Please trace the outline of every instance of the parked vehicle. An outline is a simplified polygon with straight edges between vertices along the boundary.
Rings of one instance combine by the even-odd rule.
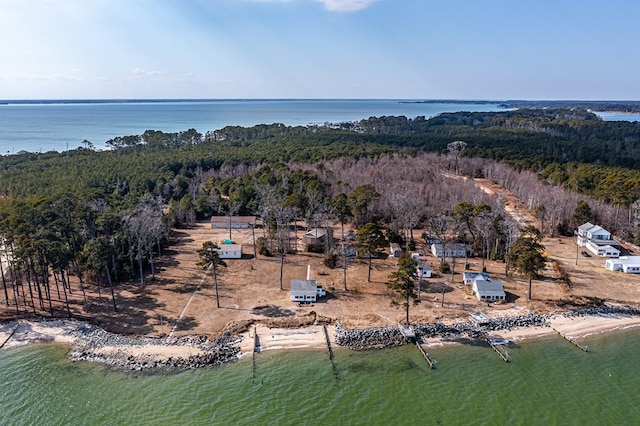
[[[585,257],[591,257],[591,256],[588,252],[584,251],[582,251],[581,254]]]

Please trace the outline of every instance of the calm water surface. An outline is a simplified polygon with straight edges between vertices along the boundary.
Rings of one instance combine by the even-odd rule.
[[[505,363],[486,345],[470,345],[431,349],[430,353],[438,362],[438,368],[431,371],[415,347],[362,352],[337,349],[335,360],[339,377],[335,379],[325,351],[301,351],[262,353],[256,356],[256,378],[252,379],[252,365],[249,357],[221,367],[175,373],[156,374],[124,372],[93,364],[68,362],[64,347],[42,345],[0,351],[0,424],[236,424],[313,425],[356,424],[379,425],[402,424],[452,424],[505,425],[594,424],[605,425],[638,424],[640,420],[637,392],[640,382],[639,366],[640,331],[627,331],[585,339],[591,351],[584,353],[560,338],[547,338],[508,349],[512,362]]]

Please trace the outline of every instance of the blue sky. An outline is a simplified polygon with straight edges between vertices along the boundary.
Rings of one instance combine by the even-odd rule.
[[[165,98],[389,98],[422,99],[640,99],[639,2],[628,0],[528,0],[127,0],[0,0],[0,37],[2,41],[0,76],[0,99]]]

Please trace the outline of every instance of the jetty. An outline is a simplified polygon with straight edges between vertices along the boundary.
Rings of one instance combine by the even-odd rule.
[[[582,345],[578,342],[572,339],[553,327],[551,327],[552,329],[558,333],[561,337],[585,352],[588,352],[588,347],[584,345]]]

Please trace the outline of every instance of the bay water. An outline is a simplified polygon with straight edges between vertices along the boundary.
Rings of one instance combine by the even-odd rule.
[[[443,112],[472,111],[499,111],[498,103],[453,101],[419,102],[399,100],[213,100],[95,101],[0,101],[0,155],[13,154],[23,150],[30,152],[64,151],[84,146],[83,141],[88,140],[97,148],[105,148],[105,142],[117,136],[140,135],[147,130],[158,130],[166,132],[178,132],[193,128],[203,134],[229,126],[251,126],[261,124],[281,123],[290,126],[348,122],[373,117],[403,115],[411,119],[419,116],[432,117]]]
[[[486,344],[460,345],[430,348],[429,352],[437,361],[437,369],[431,370],[415,346],[359,352],[336,348],[335,359],[338,375],[334,376],[326,351],[300,350],[258,353],[255,357],[255,377],[250,355],[224,366],[170,373],[128,372],[90,363],[72,363],[67,358],[68,348],[56,345],[40,345],[0,350],[0,425],[84,424],[223,425],[335,425],[339,424],[360,425],[442,424],[503,425],[595,424],[602,425],[638,424],[640,417],[637,393],[640,386],[640,330],[626,330],[580,339],[591,349],[586,354],[557,336],[527,341],[507,349],[512,362],[504,363]]]

